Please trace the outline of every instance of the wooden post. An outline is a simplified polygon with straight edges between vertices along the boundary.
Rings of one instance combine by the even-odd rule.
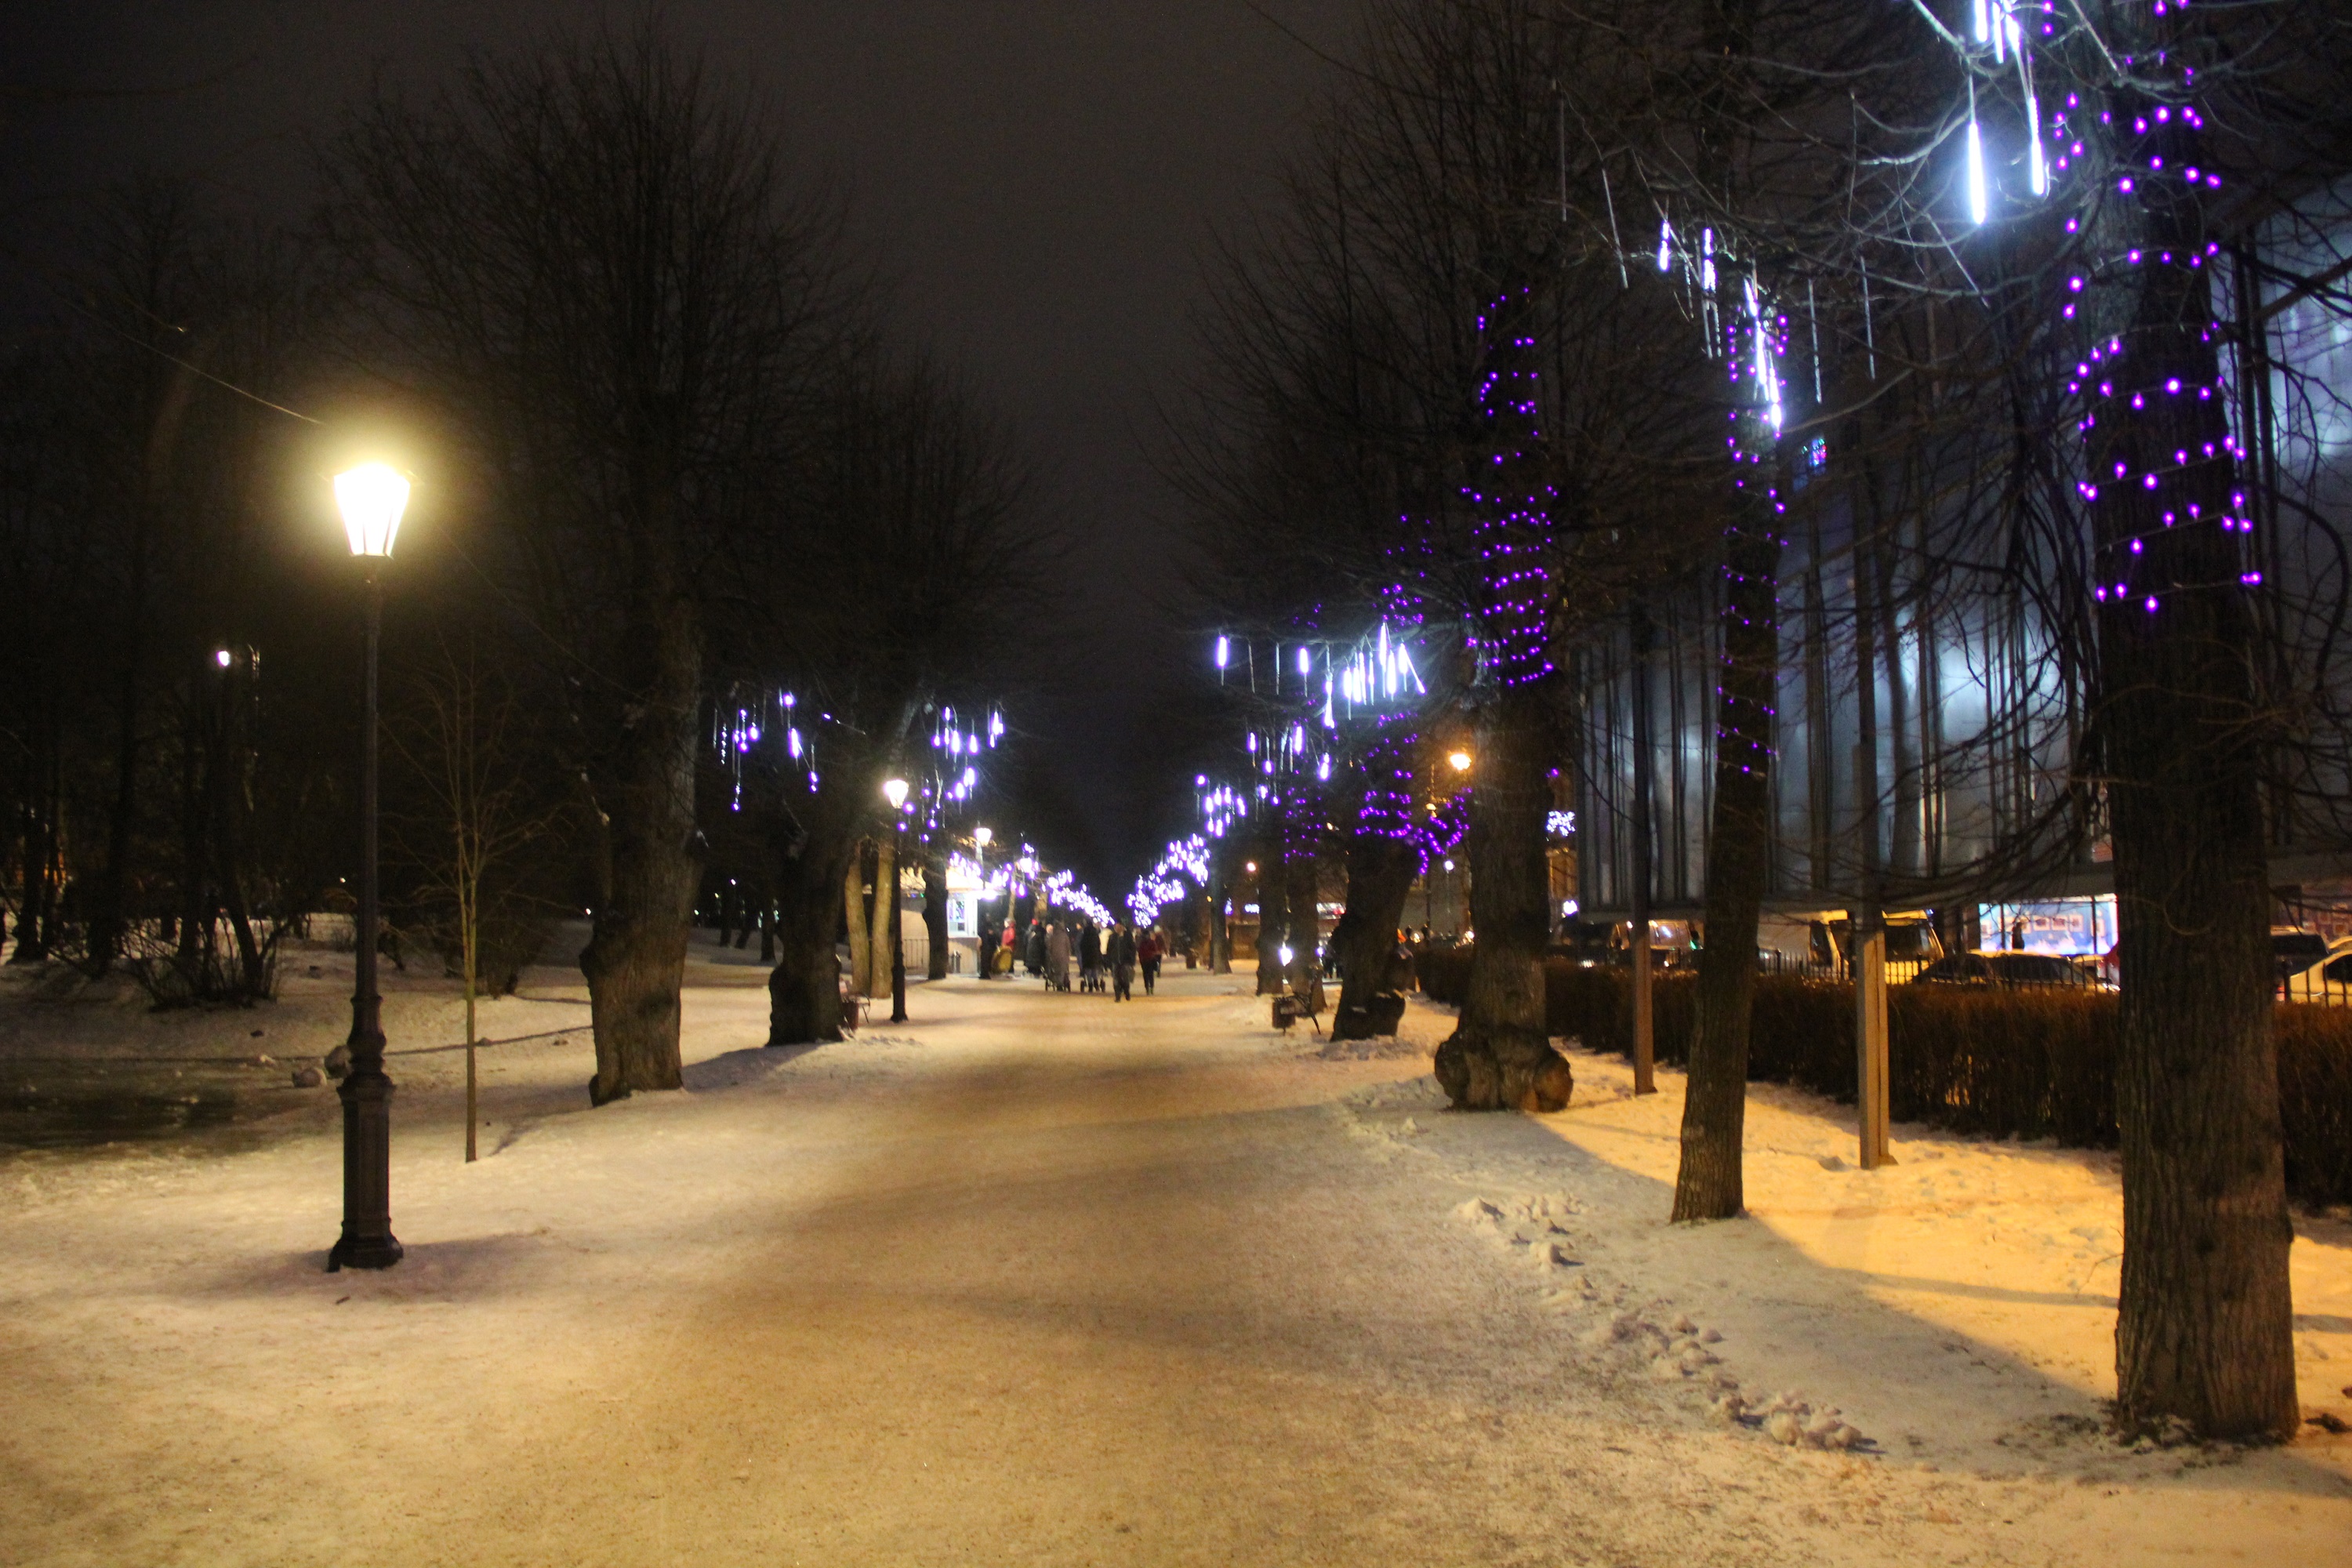
[[[1632,955],[1632,999],[1634,1082],[1635,1095],[1655,1093],[1653,1013],[1652,959],[1649,920],[1646,910],[1637,913],[1633,923]]]
[[[1850,915],[1849,945],[1856,1009],[1857,1093],[1860,1166],[1866,1171],[1893,1163],[1888,1147],[1888,1030],[1885,970],[1885,924],[1879,891],[1879,858],[1877,851],[1875,738],[1856,745],[1854,760],[1863,891]],[[1871,698],[1865,694],[1862,706],[1865,737],[1874,731]]]
[[[1885,931],[1883,912],[1874,904],[1864,905],[1853,925],[1853,963],[1858,1060],[1859,1163],[1864,1171],[1894,1163],[1889,1150],[1888,1039],[1887,1004],[1885,966]]]
[[[1885,968],[1885,919],[1879,812],[1881,797],[1877,757],[1877,687],[1880,677],[1876,612],[1872,601],[1878,549],[1873,541],[1858,540],[1853,578],[1857,681],[1857,739],[1853,754],[1858,895],[1849,921],[1851,966],[1856,1005],[1857,1099],[1860,1167],[1868,1171],[1893,1163],[1888,1147],[1888,1036]],[[1883,650],[1891,661],[1899,658],[1899,648],[1890,645]]]

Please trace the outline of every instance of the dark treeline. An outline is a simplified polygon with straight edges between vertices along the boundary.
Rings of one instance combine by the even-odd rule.
[[[1378,8],[1277,204],[1229,239],[1204,331],[1211,369],[1173,420],[1172,464],[1198,514],[1203,622],[1271,646],[1347,645],[1382,624],[1426,649],[1428,701],[1332,732],[1310,688],[1244,684],[1234,723],[1255,736],[1228,856],[1345,862],[1350,921],[1394,929],[1403,856],[1426,863],[1444,816],[1433,744],[1475,751],[1466,837],[1476,948],[1438,1079],[1461,1108],[1551,1107],[1566,1088],[1542,1025],[1544,807],[1579,799],[1631,853],[1601,885],[1633,920],[1636,1082],[1649,1071],[1643,957],[1662,812],[1696,824],[1703,929],[1675,1219],[1738,1214],[1755,945],[1764,902],[1795,864],[1813,901],[1846,901],[1864,931],[1888,905],[1973,906],[2089,868],[2113,876],[2120,931],[2119,1116],[2127,1209],[2118,1419],[2138,1431],[2175,1418],[2208,1433],[2286,1432],[2294,1423],[2264,858],[2346,848],[2344,686],[2331,654],[2346,632],[2340,383],[2306,311],[2343,319],[2352,33],[2328,6],[1853,6],[1820,0],[1396,0]],[[1665,641],[1695,646],[1701,716],[1664,738],[1648,727]],[[1812,755],[1829,713],[1852,748]],[[1678,798],[1653,799],[1663,743]],[[1301,760],[1260,742],[1312,733]]]
[[[319,911],[344,910],[356,852],[361,599],[327,481],[355,460],[384,459],[414,477],[414,500],[385,580],[385,904],[404,960],[478,957],[487,984],[509,986],[556,915],[590,913],[598,1100],[679,1083],[678,998],[691,910],[714,887],[773,953],[776,1040],[831,1038],[844,873],[885,815],[877,785],[894,769],[919,779],[940,710],[986,704],[1034,524],[1024,458],[970,385],[894,335],[888,296],[843,236],[843,197],[789,168],[764,106],[646,28],[574,36],[472,65],[443,92],[357,103],[320,145],[315,214],[288,231],[227,218],[192,186],[143,178],[93,203],[38,314],[10,347],[0,404],[0,804],[15,960],[134,972],[160,1003],[254,1000],[272,993],[277,943]]]

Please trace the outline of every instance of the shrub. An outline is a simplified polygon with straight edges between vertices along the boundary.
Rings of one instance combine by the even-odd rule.
[[[1472,949],[1466,945],[1444,948],[1425,945],[1416,955],[1416,970],[1423,993],[1433,1000],[1459,1006],[1466,993]]]
[[[2116,1142],[2115,1069],[2117,1000],[2105,993],[1903,985],[1889,990],[1890,1103],[1898,1119],[1930,1121],[1962,1132],[1991,1136],[2053,1137],[2071,1146],[2108,1147]]]
[[[1889,988],[1890,1110],[1896,1120],[1928,1123],[1973,1136],[2052,1138],[2070,1147],[2112,1147],[2117,1140],[2115,1084],[2118,1004],[2113,994],[2059,990],[1895,985]],[[2314,1205],[2352,1202],[2352,1008],[2281,1004],[2275,1014],[2288,1188],[2298,1198]],[[1843,982],[1759,974],[1750,1030],[1750,1079],[1786,1083],[1850,1103],[1857,1091],[1853,986]],[[1546,961],[1547,1032],[1578,1037],[1589,1049],[1631,1054],[1630,973],[1556,957]],[[1686,1062],[1696,1005],[1696,975],[1669,972],[1654,978],[1653,1019],[1655,1058],[1669,1066]],[[1423,986],[1433,998],[1458,1003],[1466,985],[1470,952],[1465,948],[1423,955]]]
[[[2314,1204],[2352,1204],[2352,1007],[2289,1004],[2276,1008],[2276,1027],[2287,1181],[2290,1192]]]

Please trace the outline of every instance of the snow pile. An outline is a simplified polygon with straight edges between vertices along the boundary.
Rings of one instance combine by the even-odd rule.
[[[1325,1061],[1361,1061],[1428,1058],[1432,1048],[1416,1039],[1403,1036],[1380,1037],[1364,1039],[1340,1040],[1325,1037],[1318,1038],[1311,1035],[1300,1048],[1302,1054]]]
[[[1814,1407],[1795,1391],[1776,1394],[1751,1410],[1737,1393],[1727,1393],[1716,1404],[1727,1419],[1760,1425],[1767,1436],[1785,1446],[1843,1451],[1862,1447],[1868,1442],[1835,1406]]]
[[[1692,1384],[1710,1391],[1707,1408],[1724,1426],[1756,1430],[1781,1445],[1834,1451],[1868,1450],[1873,1445],[1836,1405],[1815,1406],[1796,1390],[1752,1400],[1741,1392],[1740,1379],[1722,1368],[1722,1358],[1710,1348],[1725,1342],[1720,1330],[1701,1326],[1685,1312],[1663,1324],[1639,1311],[1621,1311],[1583,1336],[1588,1348],[1642,1367],[1651,1380],[1670,1384]]]
[[[1576,1205],[1563,1194],[1500,1200],[1473,1197],[1455,1209],[1456,1217],[1539,1273],[1581,1267],[1570,1231],[1559,1221],[1577,1212]]]

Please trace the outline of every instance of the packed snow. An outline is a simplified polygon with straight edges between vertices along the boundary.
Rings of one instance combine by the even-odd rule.
[[[2352,1440],[2315,1426],[2287,1449],[2117,1445],[2104,1435],[2118,1204],[2110,1158],[1899,1130],[1891,1170],[1853,1170],[1850,1112],[1760,1087],[1750,1104],[1748,1219],[1666,1226],[1680,1082],[1636,1101],[1622,1063],[1577,1052],[1575,1102],[1553,1117],[1451,1113],[1426,1068],[1449,1019],[1416,1001],[1400,1041],[1346,1046],[1275,1030],[1248,978],[1173,971],[1136,1003],[961,980],[914,988],[910,1021],[821,1047],[765,1050],[763,971],[698,942],[685,1012],[688,1089],[589,1110],[587,1016],[576,973],[548,967],[484,1013],[484,1160],[463,1164],[459,1011],[439,975],[388,977],[395,1100],[394,1223],[409,1258],[384,1274],[323,1273],[340,1208],[337,1101],[292,1080],[341,1036],[350,956],[302,952],[280,1002],[248,1011],[150,1016],[136,999],[0,975],[0,1068],[18,1110],[0,1135],[32,1138],[45,1104],[132,1082],[152,1114],[101,1147],[80,1136],[0,1159],[0,1559],[28,1563],[1868,1563],[2352,1561]],[[2352,1223],[2305,1216],[2294,1252],[2300,1365],[2313,1415],[2352,1413]]]

